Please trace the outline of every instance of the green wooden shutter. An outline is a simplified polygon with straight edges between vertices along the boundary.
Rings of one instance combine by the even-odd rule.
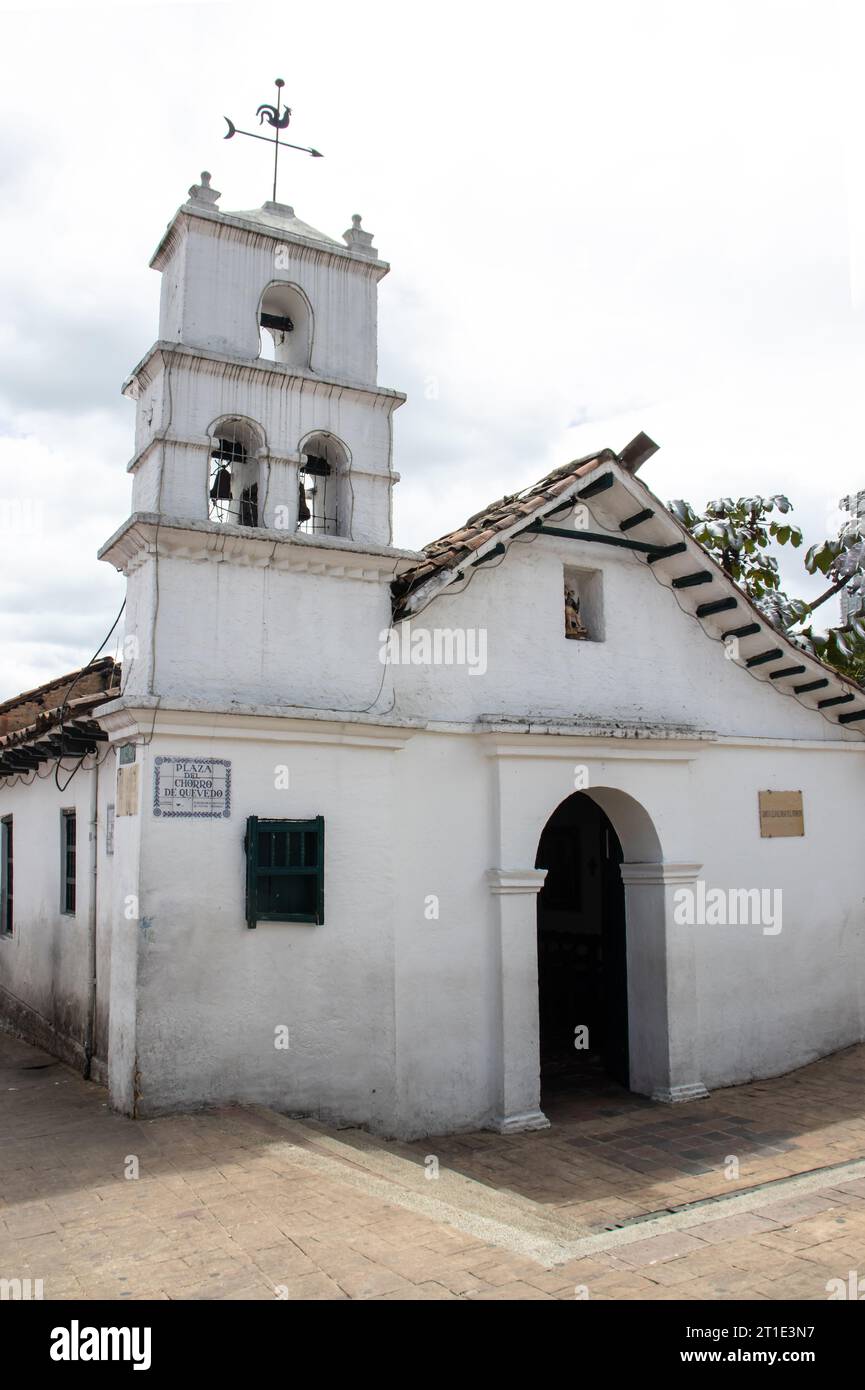
[[[247,818],[246,838],[245,842],[247,861],[246,886],[246,908],[247,928],[252,929],[257,927],[258,913],[258,819],[255,815]]]
[[[318,891],[317,898],[317,920],[316,924],[320,925],[324,923],[324,816],[317,816],[314,823],[317,836]]]
[[[245,846],[247,859],[246,904],[247,926],[254,929],[260,921],[306,922],[320,925],[324,924],[324,818],[319,816],[306,820],[271,820],[250,816],[247,821]]]

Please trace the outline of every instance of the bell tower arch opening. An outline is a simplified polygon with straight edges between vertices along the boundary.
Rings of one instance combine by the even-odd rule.
[[[252,527],[259,526],[259,475],[260,467],[258,453],[263,444],[261,433],[250,421],[237,417],[216,422],[210,429],[211,440],[208,475],[208,517],[212,522]]]
[[[296,286],[283,282],[273,282],[263,292],[259,305],[258,320],[260,328],[260,358],[304,370],[310,370],[313,338],[313,313],[307,296]]]
[[[300,444],[298,531],[310,535],[351,536],[353,502],[349,451],[344,443],[328,431],[316,431],[306,437]]]

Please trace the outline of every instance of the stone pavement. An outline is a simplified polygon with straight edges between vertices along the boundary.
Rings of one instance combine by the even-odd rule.
[[[582,1094],[544,1097],[544,1110],[551,1122],[550,1130],[502,1138],[490,1133],[477,1133],[401,1146],[401,1152],[417,1157],[434,1150],[440,1162],[482,1182],[511,1190],[558,1209],[584,1230],[601,1230],[638,1216],[865,1156],[865,1046],[850,1048],[783,1077],[716,1091],[708,1099],[677,1106],[658,1105],[611,1082]]]
[[[851,1050],[777,1081],[738,1088],[679,1109],[652,1105],[624,1093],[552,1104],[553,1129],[528,1136],[473,1135],[406,1146],[286,1118],[252,1106],[135,1122],[110,1112],[103,1091],[44,1054],[0,1032],[0,1279],[42,1279],[45,1298],[174,1299],[826,1299],[826,1281],[865,1277],[865,1162],[864,1047]],[[738,1180],[718,1171],[729,1156],[739,1156]]]

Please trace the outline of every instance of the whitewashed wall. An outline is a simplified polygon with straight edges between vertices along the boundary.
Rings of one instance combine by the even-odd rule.
[[[111,892],[111,860],[104,854],[107,805],[112,798],[114,754],[101,749],[98,776],[98,809],[94,802],[97,777],[91,761],[77,772],[64,792],[56,788],[52,764],[44,764],[31,782],[0,780],[0,817],[12,814],[14,859],[14,934],[0,937],[0,998],[5,1021],[75,1065],[83,1065],[90,991],[90,953],[91,865],[93,816],[98,847],[96,965],[99,989],[94,1035],[94,1074],[104,1069],[107,1056],[107,1009],[110,973],[110,924],[114,908]],[[75,915],[62,912],[61,810],[76,810],[77,872]],[[76,763],[64,762],[59,779],[62,787]]]
[[[230,1099],[265,1100],[283,1107],[387,1126],[394,1114],[394,968],[393,921],[396,797],[392,739],[314,726],[303,732],[282,722],[239,719],[224,737],[202,737],[198,724],[141,750],[144,791],[141,810],[140,921],[123,934],[136,951],[137,999],[134,1054],[137,1072],[138,1114]],[[252,931],[246,926],[244,836],[247,815],[298,818],[324,815],[326,823],[325,925],[262,923]],[[167,754],[229,757],[232,761],[232,814],[229,820],[156,819],[151,812],[153,757]],[[276,1028],[289,1028],[290,1049],[274,1047]],[[277,790],[277,771],[288,767],[291,787]]]
[[[283,722],[246,719],[235,736],[202,738],[191,732],[156,740],[149,750],[231,756],[235,773],[232,819],[212,822],[155,821],[142,805],[141,923],[136,934],[138,997],[135,1052],[140,1113],[245,1098],[402,1134],[432,1133],[487,1123],[496,1112],[498,979],[496,909],[485,870],[532,868],[542,824],[571,789],[573,765],[583,763],[601,800],[607,788],[622,788],[649,812],[665,861],[697,863],[708,887],[783,887],[781,934],[765,936],[759,926],[693,928],[699,1029],[693,1034],[694,1074],[711,1087],[787,1070],[863,1037],[863,873],[854,853],[856,830],[827,814],[835,797],[849,802],[859,795],[862,759],[842,752],[663,743],[649,749],[557,737],[541,750],[529,740],[417,731],[401,749],[340,743],[343,736],[382,739],[381,729],[310,729],[288,740]],[[245,924],[243,829],[250,814],[326,819],[326,908],[324,925]],[[807,841],[760,840],[756,793],[766,785],[804,790]],[[627,823],[618,823],[627,860],[643,852]],[[631,977],[632,1012],[648,1007],[642,979]],[[291,1033],[289,1053],[274,1049],[274,1029],[282,1023]],[[289,791],[276,791],[273,772],[282,764],[292,771]],[[495,806],[492,786],[499,773],[510,788]],[[832,876],[831,889],[813,869],[816,863]],[[438,916],[426,915],[432,897],[438,898]]]
[[[708,887],[783,888],[783,927],[776,937],[753,927],[693,927],[693,1078],[712,1086],[781,1071],[863,1037],[865,875],[856,854],[855,808],[861,796],[862,741],[737,669],[645,570],[616,552],[547,541],[515,546],[499,570],[477,573],[467,595],[437,600],[415,626],[484,626],[489,671],[472,677],[465,668],[398,666],[390,670],[407,744],[400,750],[362,752],[327,740],[315,748],[285,744],[299,726],[252,716],[221,727],[195,748],[231,758],[239,773],[232,823],[188,826],[144,819],[143,899],[154,906],[140,956],[139,1050],[143,1103],[157,1108],[249,1094],[282,1107],[363,1121],[388,1132],[423,1133],[487,1122],[496,1113],[500,1000],[498,918],[486,871],[531,869],[543,823],[573,788],[574,766],[584,764],[602,802],[612,788],[644,812],[618,828],[627,859],[693,865]],[[326,816],[328,915],[322,928],[272,925],[247,933],[243,919],[242,824],[249,815]],[[294,668],[321,684],[308,697],[324,706],[341,692],[356,699],[380,674],[377,604],[364,613],[357,588],[321,577],[311,580],[309,605],[319,637]],[[605,642],[573,643],[563,636],[562,566],[577,561],[602,571]],[[515,733],[527,715],[606,725],[617,720],[691,727],[692,737],[629,739]],[[756,796],[766,788],[803,790],[807,830],[805,841],[760,840]],[[201,685],[195,671],[221,639],[207,627],[188,661],[176,650],[166,668],[189,692]],[[280,651],[270,616],[249,678],[221,660],[225,691],[261,689],[262,652]],[[246,614],[268,610],[242,573],[223,569],[218,581]],[[273,1026],[298,1028],[296,1057],[271,1056]],[[273,790],[273,767],[284,759],[294,771],[290,794]],[[633,1017],[652,1007],[638,972],[631,980]],[[172,986],[157,967],[162,943],[172,958]],[[504,731],[478,733],[480,715],[498,716]],[[287,663],[281,689],[299,689]],[[439,898],[438,918],[425,915],[430,897]],[[407,727],[420,717],[430,723],[427,732]],[[292,640],[277,659],[292,660]],[[181,735],[169,746],[189,751]],[[301,612],[304,602],[276,606]]]
[[[314,322],[311,369],[323,376],[337,376],[363,384],[375,384],[377,367],[377,283],[389,270],[386,263],[351,254],[345,246],[317,244],[281,232],[278,219],[254,223],[230,214],[192,214],[182,209],[152,263],[163,272],[159,338],[248,359],[257,358],[260,347],[258,313],[262,293],[272,282],[298,286],[312,306]]]
[[[734,667],[643,567],[614,552],[546,540],[517,544],[499,568],[478,572],[464,595],[437,599],[415,626],[481,626],[487,631],[488,672],[397,665],[383,674],[378,638],[387,621],[387,574],[366,580],[316,574],[184,557],[166,541],[160,564],[159,713],[148,708],[116,711],[105,720],[115,738],[138,737],[142,782],[137,815],[117,819],[114,858],[101,881],[111,901],[99,907],[102,942],[110,925],[109,1074],[113,1104],[138,1114],[234,1100],[254,1100],[403,1135],[442,1132],[496,1121],[508,1077],[528,1095],[532,1085],[502,1043],[503,989],[522,990],[527,1011],[536,1006],[531,971],[535,901],[530,892],[502,907],[487,874],[530,875],[543,824],[574,787],[574,767],[585,767],[589,788],[612,817],[629,863],[692,872],[710,888],[782,888],[782,931],[770,936],[757,926],[680,929],[669,978],[678,1083],[714,1086],[775,1074],[864,1037],[865,867],[859,850],[864,742]],[[17,938],[0,944],[4,981],[48,1018],[72,1010],[62,1028],[75,1036],[77,1002],[83,998],[80,929],[59,915],[59,798],[43,783],[0,791],[0,807],[16,814]],[[289,818],[324,815],[326,824],[325,924],[245,926],[243,837],[248,814]],[[230,758],[234,804],[229,821],[156,820],[152,813],[153,757],[168,753]],[[649,1091],[660,1064],[656,970],[666,947],[642,908],[630,921],[632,1074]],[[575,644],[563,636],[562,567],[577,561],[602,573],[605,641]],[[807,835],[801,840],[761,840],[756,797],[764,789],[803,791]],[[504,923],[523,931],[519,969],[502,970]],[[280,719],[271,706],[304,702],[330,713],[316,719]],[[604,737],[615,722],[655,725],[653,737]],[[559,733],[520,733],[529,716],[560,720]],[[131,611],[146,634],[153,574]],[[669,904],[669,884],[644,894],[642,904]],[[41,874],[41,846],[47,841],[56,868]],[[289,1029],[290,1049],[274,1048],[274,1029]],[[371,703],[380,714],[333,715]],[[291,774],[287,792],[276,785],[282,766]],[[239,703],[271,708],[231,714]]]
[[[395,563],[393,556],[370,557],[348,550],[323,551],[311,543],[291,544],[274,555],[272,542],[238,555],[238,563],[225,563],[221,538],[191,538],[160,528],[159,542],[156,688],[167,698],[211,702],[227,708],[239,703],[349,710],[375,706],[389,675],[377,655],[390,618],[389,578]],[[126,633],[138,639],[138,657],[127,660],[123,681],[131,699],[150,688],[155,561],[151,558],[130,576],[131,605]]]
[[[151,356],[141,375],[143,395],[140,401],[137,451],[133,466],[133,511],[159,511],[168,516],[205,521],[208,516],[208,475],[211,434],[224,418],[241,417],[259,428],[265,452],[258,494],[270,525],[274,502],[294,504],[297,497],[271,497],[267,458],[297,460],[302,443],[313,431],[328,430],[345,444],[350,462],[351,487],[347,513],[342,519],[341,532],[351,539],[386,545],[390,538],[390,498],[393,484],[391,414],[405,399],[398,393],[381,390],[361,390],[304,377],[276,362],[250,362],[232,371],[221,361],[176,352],[166,367],[167,351]],[[170,370],[170,389],[166,389],[163,377]]]
[[[471,627],[486,632],[488,675],[471,677],[465,667],[401,666],[397,682],[399,711],[467,722],[486,714],[635,722],[656,722],[751,736],[862,742],[862,735],[802,706],[772,685],[725,659],[723,643],[711,641],[698,622],[679,607],[675,593],[658,583],[646,563],[626,551],[587,542],[547,538],[514,541],[503,563],[493,562],[473,572],[469,585],[443,591],[411,625],[412,631]],[[563,588],[565,566],[578,566],[601,573],[605,639],[599,642],[567,640],[564,635]],[[772,644],[766,635],[750,640],[756,651]],[[732,614],[730,628],[750,620]]]

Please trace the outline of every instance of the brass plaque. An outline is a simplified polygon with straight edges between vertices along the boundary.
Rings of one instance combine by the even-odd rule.
[[[117,774],[116,809],[116,817],[138,815],[139,795],[139,771],[141,766],[137,763],[119,767]]]
[[[801,791],[759,791],[759,804],[760,832],[762,838],[789,837],[802,837],[805,833],[804,824],[803,795]]]

